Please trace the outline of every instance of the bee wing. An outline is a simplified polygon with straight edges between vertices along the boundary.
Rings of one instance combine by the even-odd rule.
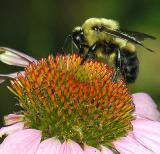
[[[153,52],[155,51],[143,45],[141,42],[142,41],[147,38],[152,39],[156,39],[155,37],[144,33],[131,31],[125,30],[120,30],[122,29],[116,30],[105,29],[105,33],[106,33],[112,36],[122,38],[120,39],[124,39],[131,42],[135,44],[137,44],[152,52]]]
[[[142,41],[148,38],[149,39],[155,40],[157,38],[153,36],[151,36],[151,35],[140,32],[133,31],[121,29],[117,31],[120,31],[121,33],[128,34],[130,36],[135,38],[136,40],[141,41]]]

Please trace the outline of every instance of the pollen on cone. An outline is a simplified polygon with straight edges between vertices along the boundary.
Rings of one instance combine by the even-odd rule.
[[[16,80],[12,81],[11,87],[14,92],[18,96],[21,107],[24,109],[26,119],[28,127],[30,127],[42,130],[44,139],[45,138],[56,136],[62,141],[67,139],[71,139],[79,143],[97,147],[98,146],[109,143],[118,138],[128,133],[132,128],[131,122],[133,119],[132,112],[134,109],[134,104],[132,103],[132,99],[125,84],[122,80],[113,83],[111,79],[113,74],[112,69],[105,64],[95,61],[89,60],[82,65],[80,64],[82,59],[76,55],[70,55],[62,56],[61,55],[54,57],[49,55],[48,59],[42,59],[27,66],[25,70],[25,75],[18,74]]]

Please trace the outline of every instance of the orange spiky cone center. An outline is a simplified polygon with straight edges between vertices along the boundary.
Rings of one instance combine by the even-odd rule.
[[[111,69],[105,64],[93,61],[88,61],[84,64],[80,65],[82,59],[76,55],[69,56],[56,56],[55,58],[49,55],[48,59],[43,59],[37,62],[31,64],[26,67],[24,75],[18,74],[16,80],[12,81],[12,90],[18,97],[20,104],[24,111],[26,127],[42,130],[43,134],[43,138],[47,138],[56,136],[61,140],[71,139],[82,144],[86,144],[97,147],[101,144],[108,144],[120,137],[124,136],[132,129],[131,120],[133,120],[132,112],[134,108],[131,97],[126,86],[122,80],[120,80],[114,83],[110,80],[113,74]]]

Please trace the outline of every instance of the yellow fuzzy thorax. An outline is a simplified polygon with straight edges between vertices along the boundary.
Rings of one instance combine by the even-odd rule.
[[[109,19],[101,18],[90,18],[85,21],[81,28],[82,28],[85,38],[89,46],[92,46],[95,42],[99,41],[103,41],[110,42],[110,41],[114,44],[120,46],[118,47],[122,48],[132,51],[130,52],[134,52],[135,51],[135,47],[133,43],[131,43],[126,40],[116,37],[114,37],[104,32],[98,32],[92,29],[95,26],[101,26],[106,27],[106,28],[111,30],[115,30],[119,29],[119,23],[117,21]]]

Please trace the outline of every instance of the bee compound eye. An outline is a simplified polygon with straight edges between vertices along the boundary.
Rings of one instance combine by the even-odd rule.
[[[76,37],[77,42],[78,41],[82,40],[81,39],[81,38],[78,34]]]

